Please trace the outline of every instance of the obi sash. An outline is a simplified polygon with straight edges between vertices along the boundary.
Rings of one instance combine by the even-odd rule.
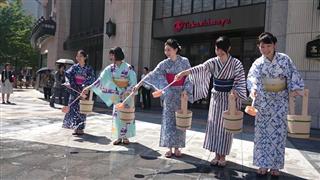
[[[84,83],[85,79],[86,78],[80,75],[76,75],[75,78],[75,83],[78,85],[82,85]]]
[[[233,87],[234,79],[218,79],[214,78],[214,82],[213,87],[216,91],[223,92],[230,92]]]
[[[263,86],[265,90],[265,91],[270,92],[279,92],[285,90],[287,87],[286,79],[274,78],[263,78],[262,80]]]
[[[121,88],[125,88],[128,87],[129,83],[129,80],[126,78],[113,78],[113,82],[119,87]]]
[[[166,79],[168,83],[169,84],[174,81],[175,75],[176,74],[172,74],[168,73],[166,75]],[[183,86],[185,81],[186,77],[181,78],[179,81],[177,81],[170,86]]]

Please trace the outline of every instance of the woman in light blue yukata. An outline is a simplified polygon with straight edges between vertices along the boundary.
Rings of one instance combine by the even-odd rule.
[[[287,126],[286,117],[288,113],[288,104],[289,92],[292,92],[293,97],[299,95],[298,91],[304,89],[304,84],[302,79],[294,64],[288,55],[275,51],[277,39],[271,33],[265,32],[260,35],[258,41],[258,46],[262,56],[255,61],[250,69],[248,76],[247,83],[251,98],[255,99],[254,105],[258,112],[255,118],[255,130],[253,164],[259,167],[257,173],[260,175],[265,175],[269,169],[272,176],[277,176],[281,175],[279,169],[284,169],[284,161],[287,132]],[[268,84],[271,82],[277,82],[278,89],[272,89]]]
[[[121,102],[129,95],[133,88],[137,83],[136,73],[133,71],[132,66],[124,61],[125,55],[120,47],[110,48],[109,57],[112,62],[112,64],[106,67],[102,72],[97,80],[91,85],[85,88],[82,93],[84,93],[90,89],[102,99],[107,106],[111,106]],[[113,144],[118,145],[122,143],[126,145],[130,143],[128,138],[135,136],[136,132],[135,120],[128,122],[122,121],[119,117],[119,113],[117,109],[113,106],[113,111],[112,136],[116,138]],[[128,99],[125,103],[126,107],[134,108],[134,96]],[[121,86],[117,83],[120,79],[123,80],[128,80],[128,84],[124,86],[118,87]]]
[[[190,102],[192,102],[193,94],[193,86],[187,77],[180,80],[174,83],[167,89],[161,97],[164,100],[163,105],[163,113],[161,127],[160,142],[160,146],[169,148],[165,155],[169,159],[173,154],[177,157],[181,157],[181,152],[179,148],[185,147],[186,133],[185,131],[176,128],[176,122],[175,111],[180,110],[181,94],[182,92],[186,92],[188,96]],[[177,41],[173,39],[168,39],[164,45],[164,52],[167,58],[160,62],[154,70],[147,75],[144,82],[154,85],[155,88],[161,89],[165,87],[173,81],[176,74],[180,73],[182,71],[190,68],[190,64],[188,59],[179,55],[181,48]],[[137,90],[143,83],[139,83],[135,88]],[[174,152],[172,151],[174,148]]]

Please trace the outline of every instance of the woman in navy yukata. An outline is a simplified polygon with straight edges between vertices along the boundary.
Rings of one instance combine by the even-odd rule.
[[[95,81],[95,77],[93,69],[88,65],[87,64],[87,55],[85,51],[83,50],[79,50],[76,56],[77,64],[75,64],[68,69],[65,74],[67,79],[69,83],[67,86],[69,86],[75,90],[81,93],[84,87],[88,86],[94,82]],[[70,109],[68,113],[66,113],[63,123],[63,128],[74,129],[74,131],[73,135],[83,135],[84,133],[85,124],[86,118],[86,114],[81,114],[80,111],[80,103],[79,105],[80,100],[78,99],[77,101],[70,106]],[[70,95],[69,104],[75,100],[80,94],[72,90],[68,90],[70,91]]]

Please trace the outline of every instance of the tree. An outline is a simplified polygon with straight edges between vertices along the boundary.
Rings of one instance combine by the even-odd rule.
[[[23,67],[27,66],[36,67],[37,65],[37,53],[32,47],[30,43],[30,38],[33,26],[35,20],[30,16],[25,13],[23,9],[21,0],[12,0],[5,6],[0,6],[0,59],[1,65],[6,62],[9,62],[13,65],[17,67]],[[4,4],[7,3],[3,0],[0,0],[0,4]]]
[[[9,4],[8,3],[7,0],[0,0],[0,8],[5,7]]]

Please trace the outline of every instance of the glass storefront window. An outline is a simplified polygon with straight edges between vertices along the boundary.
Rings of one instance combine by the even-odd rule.
[[[217,9],[221,9],[225,8],[225,0],[216,0],[215,3],[215,8]]]
[[[190,14],[191,13],[192,1],[193,0],[183,0],[182,3],[182,10],[181,14]]]
[[[259,51],[256,44],[256,37],[247,37],[249,38],[244,38],[243,43],[243,52],[244,56],[242,60],[242,63],[244,67],[245,71],[246,75],[247,74],[252,64],[260,55]]]
[[[240,0],[240,5],[248,5],[252,3],[252,0]]]
[[[202,10],[202,0],[193,0],[193,11],[194,13],[199,12],[203,11]]]
[[[214,0],[203,0],[203,11],[206,11],[213,10]]]
[[[220,9],[230,8],[260,3],[264,3],[267,1],[265,0],[155,0],[155,19],[157,19],[169,17],[189,14],[208,11],[211,11],[215,9],[219,10]]]
[[[163,0],[157,0],[155,6],[156,6],[155,11],[155,18],[157,19],[162,18],[163,12]]]
[[[168,17],[172,16],[172,12],[171,14],[172,10],[172,0],[164,0],[163,7],[163,17]]]
[[[229,7],[234,7],[238,6],[238,0],[226,0],[226,6]]]
[[[260,3],[265,2],[265,0],[252,0],[252,3]]]
[[[181,12],[182,0],[174,0],[174,4],[173,15],[176,16],[181,15]]]

